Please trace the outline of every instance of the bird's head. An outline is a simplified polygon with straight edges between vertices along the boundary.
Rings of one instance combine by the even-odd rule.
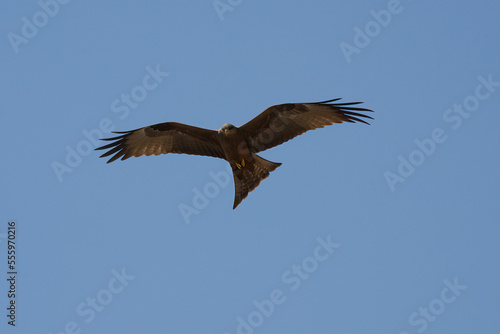
[[[228,123],[225,123],[218,131],[219,134],[224,133],[226,135],[232,130],[236,129],[237,128],[233,125]]]

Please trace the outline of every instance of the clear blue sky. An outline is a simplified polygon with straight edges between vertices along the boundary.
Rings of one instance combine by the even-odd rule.
[[[2,142],[0,212],[0,333],[8,333],[442,333],[498,333],[500,329],[499,248],[500,226],[499,112],[500,96],[500,5],[493,1],[280,1],[220,0],[188,1],[4,1],[0,2],[0,118]],[[233,211],[234,183],[214,182],[212,175],[225,175],[227,163],[219,159],[182,155],[135,158],[107,165],[93,149],[101,136],[170,120],[215,129],[227,122],[240,126],[271,105],[288,102],[314,102],[339,97],[375,110],[373,124],[341,124],[313,131],[262,154],[265,159],[284,163]],[[7,223],[14,219],[17,225],[16,329],[7,324]],[[179,209],[189,206],[196,212],[184,217]],[[210,196],[204,202],[196,193]]]

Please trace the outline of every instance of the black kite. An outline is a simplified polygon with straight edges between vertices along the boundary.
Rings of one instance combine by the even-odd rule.
[[[282,164],[262,159],[257,153],[281,144],[307,131],[342,122],[360,122],[369,124],[361,118],[373,118],[357,112],[371,112],[372,110],[352,106],[362,102],[342,103],[331,103],[341,99],[335,99],[316,103],[290,103],[271,106],[252,120],[240,127],[226,123],[217,131],[190,126],[185,124],[170,122],[162,123],[124,132],[113,132],[121,135],[116,137],[103,139],[112,142],[95,150],[110,149],[100,157],[112,156],[108,163],[120,158],[124,160],[133,157],[156,155],[171,153],[182,153],[215,157],[227,160],[232,168],[235,186],[235,197],[233,209],[273,171]]]

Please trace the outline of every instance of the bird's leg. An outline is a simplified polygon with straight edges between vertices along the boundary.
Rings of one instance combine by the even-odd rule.
[[[245,161],[243,158],[240,165],[240,163],[236,163],[236,167],[239,169],[240,169],[245,166]]]

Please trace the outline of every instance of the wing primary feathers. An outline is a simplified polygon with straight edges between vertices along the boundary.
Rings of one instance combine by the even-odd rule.
[[[109,163],[110,163],[121,157],[125,155],[125,153],[123,149],[124,148],[121,142],[117,142],[119,143],[114,143],[110,144],[115,146],[115,147],[101,155],[100,158],[107,157],[111,155],[114,155],[106,162]],[[109,146],[111,145],[106,145]]]
[[[345,111],[344,110],[344,114],[348,116],[349,117],[353,118],[353,116],[358,117],[362,117],[366,118],[373,119],[373,117],[366,115],[353,112]]]
[[[119,151],[119,152],[115,154],[112,158],[107,161],[106,163],[110,163],[125,155],[126,154],[122,151]],[[124,158],[121,159],[124,160]]]
[[[314,103],[315,104],[326,105],[330,106],[334,108],[338,108],[346,117],[348,122],[355,122],[355,121],[363,123],[368,125],[370,124],[359,117],[373,119],[373,117],[355,112],[353,111],[368,112],[373,112],[373,110],[365,108],[355,107],[350,107],[348,106],[361,104],[362,102],[335,103],[328,103],[340,100],[338,97],[337,99],[326,101]]]
[[[99,140],[107,141],[111,141],[120,139],[124,137],[126,135],[124,135],[120,136],[107,138],[102,138]]]
[[[370,125],[369,123],[363,120],[356,117],[349,116],[349,118],[348,116],[346,122],[350,122],[353,123],[357,121],[358,122],[364,123],[365,124]]]
[[[96,150],[113,149],[116,147],[114,146],[118,146],[122,143],[116,142],[110,144],[94,149]],[[109,152],[105,152],[102,156],[108,156],[110,154]]]
[[[119,139],[114,142],[97,148],[94,149],[96,150],[102,150],[112,148],[122,143],[123,139],[124,138],[116,138]],[[104,139],[100,139],[103,140],[108,140],[108,138]]]
[[[107,141],[115,141],[106,145],[94,149],[96,150],[102,150],[111,149],[103,154],[99,158],[107,157],[113,155],[106,163],[110,163],[125,155],[124,148],[124,141],[126,136],[135,131],[136,130],[131,131],[115,132],[112,133],[120,134],[122,135],[114,137],[108,138],[103,138],[100,140]]]
[[[338,105],[344,105],[342,106],[350,105],[355,105],[364,103],[362,102],[347,102],[345,103],[341,103]]]
[[[123,148],[119,145],[121,144],[115,144],[115,147],[101,155],[100,157],[106,157],[111,155],[117,152]]]
[[[328,105],[344,110],[350,110],[366,112],[373,112],[373,110],[365,108],[357,107],[348,107],[354,105],[362,104],[364,102],[356,102],[336,103],[330,103],[341,100],[341,98],[337,98],[335,99],[319,102],[309,103],[312,104]]]
[[[338,105],[333,105],[331,106],[335,106],[340,108],[344,110],[349,110],[364,111],[373,112],[373,110],[364,108],[350,107],[346,107]]]
[[[364,102],[356,102],[336,103],[331,103],[330,105],[330,102],[332,102],[340,100],[342,98],[338,98],[333,100],[327,101],[311,103],[314,104],[326,104],[344,109],[352,110],[367,111],[373,112],[373,110],[365,108],[353,107],[348,107],[346,106],[362,104]]]
[[[320,102],[316,102],[314,103],[323,104],[328,103],[336,101],[341,100],[341,98],[338,98],[330,100]],[[359,103],[358,101],[357,103]]]
[[[102,138],[99,140],[107,141],[111,141],[121,139],[123,138],[128,134],[134,131],[128,131],[126,132],[112,132],[115,133],[122,133],[124,134],[119,136],[108,138]],[[100,147],[101,148],[96,148],[99,149],[104,149]]]

